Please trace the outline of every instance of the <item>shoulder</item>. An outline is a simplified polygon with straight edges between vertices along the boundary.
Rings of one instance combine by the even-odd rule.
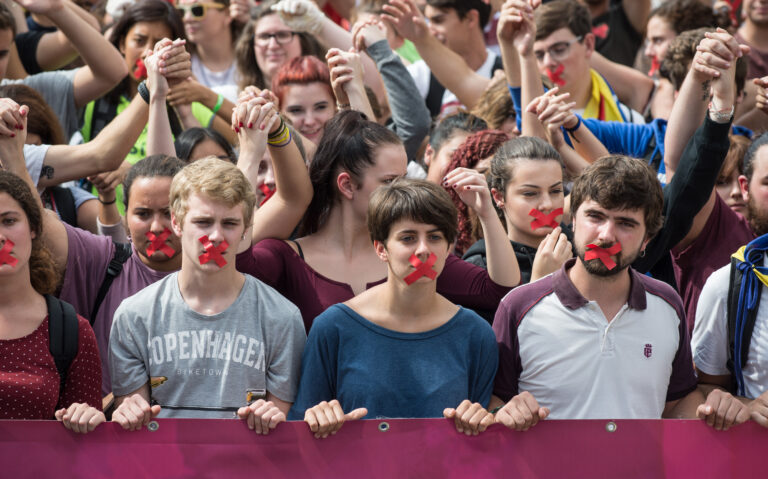
[[[670,307],[674,308],[680,317],[685,318],[684,308],[682,300],[678,293],[668,284],[637,272],[633,270],[634,279],[639,280],[646,293],[658,297],[667,303]]]
[[[731,264],[729,260],[729,263],[715,271],[708,277],[701,291],[700,297],[717,298],[724,298],[727,296],[730,285],[730,280]]]
[[[546,297],[554,292],[553,274],[540,279],[540,280],[517,287],[508,293],[502,300],[496,315],[497,320],[501,315],[518,324],[529,311]]]
[[[485,342],[489,341],[495,344],[495,335],[492,328],[489,323],[475,312],[469,309],[462,307],[460,308],[456,315],[456,319],[460,322],[462,328],[468,332],[470,336]]]
[[[294,314],[300,317],[299,308],[273,288],[256,278],[248,274],[244,274],[245,279],[245,283],[244,287],[254,294],[258,301],[263,302],[263,304],[270,313],[269,317],[274,317],[279,316],[284,317],[285,314]]]
[[[145,311],[147,307],[158,300],[158,298],[163,297],[163,303],[170,303],[169,298],[166,297],[169,292],[178,287],[178,272],[174,272],[164,278],[149,285],[139,291],[133,295],[124,299],[115,313],[115,320],[119,314],[132,313],[132,312]]]

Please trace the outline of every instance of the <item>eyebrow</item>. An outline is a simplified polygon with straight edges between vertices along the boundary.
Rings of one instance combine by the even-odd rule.
[[[19,211],[11,210],[8,211],[2,212],[1,211],[0,216],[15,215],[19,214],[21,213]]]

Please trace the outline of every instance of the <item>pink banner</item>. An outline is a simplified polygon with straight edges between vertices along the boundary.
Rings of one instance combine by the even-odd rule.
[[[0,421],[0,477],[157,478],[196,477],[293,477],[427,477],[456,478],[479,477],[569,478],[586,477],[648,478],[723,477],[760,477],[765,470],[763,454],[768,450],[768,431],[751,422],[722,433],[696,420],[620,421],[545,421],[528,432],[514,432],[497,425],[475,438],[458,434],[448,420],[413,420],[361,421],[346,424],[338,434],[322,441],[314,439],[303,422],[281,424],[270,436],[255,435],[239,420],[157,420],[154,431],[125,432],[115,423],[102,424],[95,432],[84,436],[74,434],[52,421]]]

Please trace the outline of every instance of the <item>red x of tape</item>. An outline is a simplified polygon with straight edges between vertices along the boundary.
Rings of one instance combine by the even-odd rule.
[[[213,261],[221,268],[225,266],[227,262],[222,255],[227,249],[229,245],[227,241],[223,241],[216,247],[209,239],[206,234],[198,239],[203,245],[206,251],[198,257],[201,265],[207,264],[208,262]]]
[[[431,268],[436,263],[437,257],[434,253],[431,253],[426,262],[423,262],[414,254],[410,256],[409,261],[416,270],[404,278],[407,285],[411,285],[412,284],[423,276],[426,276],[434,281],[438,273]]]
[[[603,248],[593,244],[588,244],[587,247],[590,251],[585,252],[585,260],[600,259],[609,270],[616,268],[616,263],[609,257],[620,252],[622,249],[620,242],[616,242],[614,245],[608,248]]]
[[[547,68],[545,72],[548,78],[557,86],[561,86],[565,85],[565,81],[561,78],[565,68],[563,64],[559,64],[557,68],[554,71],[549,68]]]
[[[660,64],[659,60],[655,57],[653,57],[651,61],[651,66],[649,72],[648,70],[648,75],[651,76],[655,75],[659,70],[660,68]]]
[[[146,252],[147,256],[152,256],[155,252],[160,251],[170,258],[176,253],[175,249],[169,245],[165,244],[165,241],[170,237],[172,233],[170,229],[166,227],[159,235],[157,235],[149,230],[145,235],[151,244],[147,246]]]
[[[146,67],[142,59],[138,58],[135,63],[134,68],[132,74],[136,80],[142,80],[146,79],[148,75]]]
[[[18,262],[18,259],[10,255],[15,244],[7,238],[3,246],[0,250],[0,267],[4,264],[8,264],[12,267],[16,266]]]
[[[534,208],[529,212],[529,216],[535,217],[531,222],[531,229],[535,230],[542,227],[548,227],[556,228],[560,224],[554,219],[558,216],[563,214],[563,208],[558,208],[554,210],[548,214],[545,214]]]
[[[259,190],[264,194],[264,199],[260,202],[259,207],[261,206],[269,200],[275,193],[277,188],[271,189],[268,185],[264,184],[263,184],[259,186]]]

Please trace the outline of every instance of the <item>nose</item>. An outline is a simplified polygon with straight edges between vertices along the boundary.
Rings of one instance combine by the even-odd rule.
[[[422,236],[424,237],[420,237],[414,254],[416,254],[422,261],[426,261],[431,253],[427,240],[426,236]]]
[[[598,234],[598,238],[599,242],[603,245],[610,245],[616,242],[615,228],[615,224],[613,220],[607,220],[599,227]]]
[[[539,210],[543,212],[550,212],[553,208],[553,203],[551,195],[548,193],[543,193],[541,202],[539,206]]]
[[[158,213],[158,214],[154,215],[150,227],[150,231],[156,234],[162,233],[168,225],[167,226],[167,221],[164,215]]]
[[[646,57],[653,58],[655,55],[655,49],[652,42],[648,41],[647,40],[646,45],[646,46],[644,50],[644,54]]]
[[[742,194],[738,180],[736,180],[731,182],[731,186],[730,195],[733,198],[737,200],[742,200]]]

